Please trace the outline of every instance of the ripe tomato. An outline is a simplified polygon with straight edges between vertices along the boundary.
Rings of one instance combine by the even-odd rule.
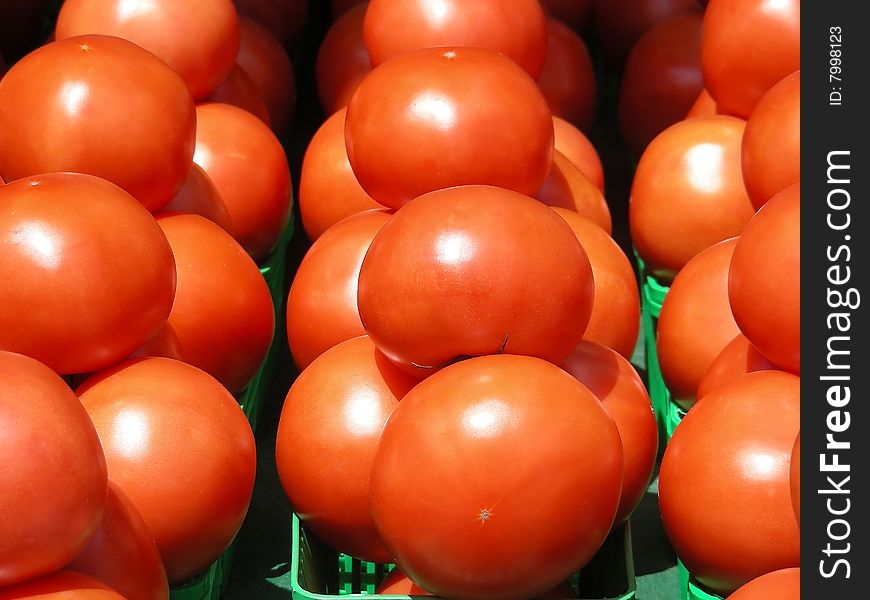
[[[711,392],[729,383],[740,376],[752,372],[766,370],[777,370],[776,366],[766,359],[743,335],[739,334],[723,349],[706,370],[698,385],[697,398],[699,400]]]
[[[800,374],[800,187],[796,183],[778,194],[760,209],[746,227],[737,244],[731,264],[728,287],[731,309],[743,335],[766,357],[776,365],[796,374]]]
[[[619,500],[622,469],[622,450],[618,430],[596,397],[584,386],[556,366],[533,357],[502,355],[473,358],[450,366],[417,385],[396,407],[383,430],[373,464],[370,483],[371,509],[377,528],[400,569],[427,591],[445,598],[529,599],[558,585],[593,556],[610,530]]]
[[[728,597],[729,600],[794,600],[800,598],[800,567],[783,569],[765,574],[744,585]]]
[[[394,595],[429,596],[431,594],[421,588],[405,575],[397,568],[393,568],[391,571],[378,587],[376,593],[383,595],[387,594]],[[540,598],[551,598],[555,600],[563,600],[567,598],[574,598],[576,594],[567,582],[550,591],[539,595]]]
[[[301,42],[308,23],[309,11],[309,0],[233,0],[240,15],[256,21],[267,28],[276,39],[291,48],[298,46]]]
[[[292,64],[285,50],[266,28],[253,20],[241,18],[241,43],[237,59],[237,63],[251,79],[267,107],[270,118],[272,130],[279,134],[289,128],[295,110],[296,98],[295,78]]]
[[[206,172],[198,164],[194,164],[184,184],[172,201],[163,208],[158,215],[172,213],[196,214],[206,218],[219,226],[226,231],[231,230],[231,224],[229,212],[219,192]]]
[[[596,83],[592,62],[585,44],[579,35],[562,23],[554,19],[547,19],[547,53],[543,68],[537,79],[538,84],[553,115],[564,118],[585,132],[590,129],[595,118],[596,104]]]
[[[171,358],[177,360],[184,360],[180,341],[172,326],[167,322],[152,339],[146,342],[136,351],[130,355],[130,358],[147,357],[160,357]]]
[[[299,188],[299,206],[304,228],[310,240],[314,241],[335,223],[351,215],[370,209],[383,208],[364,191],[357,180],[348,160],[345,142],[345,123],[346,109],[341,109],[326,120],[310,141],[303,160]]]
[[[542,357],[559,365],[579,342],[590,318],[594,294],[592,271],[585,252],[564,220],[540,203],[517,193],[486,186],[466,186],[442,190],[421,196],[396,213],[375,237],[364,259],[359,276],[358,304],[360,316],[370,338],[392,361],[421,378],[462,357],[499,353],[524,354]]]
[[[799,526],[800,526],[800,432],[798,432],[792,451],[790,462],[790,490],[793,509]]]
[[[494,185],[531,195],[540,187],[550,169],[553,144],[553,123],[546,102],[532,79],[511,61],[492,51],[473,48],[430,48],[407,53],[375,69],[358,87],[349,104],[346,120],[346,144],[351,165],[362,187],[377,201],[392,208],[398,208],[418,195],[451,186],[470,184]]]
[[[157,333],[166,320],[173,302],[176,278],[171,248],[150,214],[128,194],[111,183],[87,174],[59,173],[21,179],[0,188],[0,279],[16,284],[5,286],[0,307],[0,348],[32,356],[62,374],[93,371],[117,363]]]
[[[651,142],[641,157],[632,184],[629,214],[632,241],[651,272],[663,280],[671,280],[690,259],[706,248],[718,242],[738,235],[754,213],[740,174],[740,145],[745,123],[739,119],[720,116],[683,121],[667,129]]]
[[[203,102],[208,102],[229,104],[242,109],[256,116],[267,125],[270,125],[270,118],[268,109],[256,86],[251,78],[239,65],[235,64],[226,78]]]
[[[294,361],[300,370],[305,368],[318,356],[328,349],[345,340],[365,334],[357,305],[357,286],[361,265],[368,249],[379,230],[391,219],[387,210],[370,210],[347,218],[331,228],[313,244],[301,262],[291,285],[287,301],[287,337]]]
[[[700,253],[688,263],[676,277],[664,301],[658,322],[656,347],[662,374],[674,400],[684,408],[694,405],[700,380],[714,360],[740,331],[732,314],[728,298],[728,271],[737,241],[732,239],[714,245]]]
[[[75,396],[62,380],[48,368],[30,357],[0,350],[0,453],[6,458],[0,464],[0,540],[0,588],[60,569],[76,556],[99,523],[105,503],[107,484],[106,463],[94,428]]]
[[[226,104],[203,104],[196,107],[197,123],[195,161],[210,177],[224,202],[230,216],[231,228],[229,232],[255,260],[263,258],[273,250],[288,220],[292,204],[291,175],[284,150],[279,141],[264,123],[246,111]]]
[[[697,0],[594,0],[595,25],[598,33],[598,40],[605,58],[613,66],[621,68],[637,40],[657,23],[669,17],[683,13],[697,10]]]
[[[50,172],[73,171],[93,174],[119,185],[152,211],[161,208],[178,192],[189,172],[194,149],[196,118],[193,102],[181,78],[156,57],[128,41],[104,36],[85,36],[49,44],[35,51],[14,65],[0,83],[0,173],[8,180]],[[129,101],[136,98],[134,115]]]
[[[169,215],[160,217],[158,223],[169,241],[178,268],[178,285],[168,322],[177,335],[185,361],[211,374],[233,393],[241,392],[258,370],[266,356],[274,335],[275,319],[270,292],[257,266],[238,244],[225,232],[209,221],[196,215]]]
[[[368,4],[364,2],[353,7],[336,19],[324,38],[317,55],[316,64],[316,82],[321,105],[325,113],[331,114],[347,106],[353,93],[361,81],[372,69],[371,61],[363,39],[363,22]]]
[[[246,418],[230,393],[211,376],[185,363],[164,358],[144,358],[125,362],[89,378],[76,392],[92,420],[103,445],[110,478],[130,500],[143,519],[160,552],[170,584],[180,583],[201,572],[225,550],[238,531],[245,516],[253,488],[256,463],[254,438]]]
[[[564,23],[569,26],[574,30],[578,32],[584,30],[589,23],[592,17],[594,5],[593,0],[541,0],[542,7],[548,15]]]
[[[730,113],[745,118],[749,116],[759,99],[773,86],[782,79],[800,68],[800,0],[710,0],[705,13],[702,49],[702,66],[705,86],[717,103]]]
[[[686,119],[701,117],[710,117],[720,115],[728,116],[726,112],[715,102],[706,89],[702,90],[686,115]]]
[[[557,150],[553,151],[553,164],[547,177],[540,189],[535,194],[535,198],[547,205],[553,207],[566,209],[572,211],[596,224],[609,235],[612,230],[612,222],[609,207],[600,189],[577,167],[564,155]]]
[[[554,146],[556,151],[560,152],[582,172],[599,190],[604,191],[604,174],[600,158],[595,148],[586,136],[577,128],[563,119],[553,116],[554,128]]]
[[[404,373],[379,352],[368,337],[362,336],[341,343],[325,352],[300,374],[292,386],[285,400],[277,433],[276,462],[282,486],[295,510],[306,525],[334,549],[368,561],[385,563],[392,561],[376,530],[369,508],[369,477],[375,452],[384,424],[396,405],[416,383],[415,379]]]
[[[31,598],[38,600],[126,600],[123,596],[97,580],[82,574],[70,571],[60,571],[46,576],[9,587],[0,588],[0,600],[21,600]]]
[[[771,198],[787,187],[800,181],[800,70],[780,81],[764,95],[753,110],[746,125],[741,148],[742,173],[747,190],[755,207],[760,208]]]
[[[621,249],[597,224],[569,210],[554,208],[553,210],[569,224],[587,255],[591,266],[594,283],[594,298],[591,315],[583,339],[601,344],[613,349],[627,358],[631,357],[637,340],[639,325],[640,305],[636,278],[630,262]]]
[[[800,380],[792,375],[775,371],[749,373],[711,393],[691,409],[676,429],[665,452],[659,477],[659,501],[664,528],[677,554],[692,575],[704,586],[719,594],[727,595],[753,578],[771,571],[800,564],[799,530],[792,510],[789,488],[789,458],[800,421]]]

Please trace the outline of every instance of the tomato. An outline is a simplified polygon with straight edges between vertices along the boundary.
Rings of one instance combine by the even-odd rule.
[[[345,144],[345,109],[341,109],[326,120],[310,141],[303,160],[299,188],[299,206],[303,225],[310,240],[315,241],[330,227],[344,218],[365,210],[383,208],[362,189],[350,165]]]
[[[657,277],[668,282],[696,254],[718,242],[738,235],[755,212],[743,184],[740,169],[740,145],[745,123],[739,119],[721,116],[693,119],[676,124],[663,132],[651,142],[640,158],[632,185],[629,212],[632,241],[647,267]]]
[[[546,20],[538,0],[477,0],[470,2],[459,0],[442,0],[434,6],[427,0],[408,0],[401,2],[390,0],[371,0],[365,17],[364,38],[373,65],[377,66],[402,53],[414,49],[438,47],[467,47],[484,48],[498,52],[513,60],[535,79],[541,72],[547,51]]]
[[[800,374],[800,187],[796,183],[780,193],[763,206],[746,227],[737,244],[731,264],[728,285],[731,309],[743,335],[772,363],[795,374]]]
[[[524,356],[502,355],[474,358],[449,366],[421,383],[405,396],[388,419],[375,455],[370,480],[371,510],[376,526],[399,568],[421,587],[443,598],[528,599],[553,588],[593,557],[611,528],[620,495],[622,452],[618,429],[595,396],[583,385],[557,367],[542,360]]]
[[[23,600],[29,598],[37,600],[126,600],[123,596],[102,583],[88,576],[70,571],[59,571],[47,576],[9,587],[0,588],[0,600]]]
[[[596,83],[592,62],[585,44],[577,34],[565,25],[554,19],[548,19],[547,24],[547,56],[537,82],[553,115],[564,118],[584,131],[589,131],[595,118],[596,104]]]
[[[212,221],[226,231],[230,230],[232,226],[228,210],[219,192],[206,172],[199,165],[194,164],[184,184],[172,201],[164,207],[158,215],[170,213],[198,214]]]
[[[743,138],[741,158],[743,178],[753,204],[758,209],[779,192],[791,185],[800,182],[800,70],[780,81],[764,95],[753,110],[747,123]]]
[[[629,148],[635,155],[639,155],[654,138],[668,127],[682,120],[703,88],[700,64],[702,14],[699,10],[681,14],[661,21],[646,32],[633,47],[626,63],[620,88],[618,111],[620,131]]]
[[[332,227],[312,245],[299,266],[290,288],[286,306],[287,316],[286,322],[288,342],[294,361],[299,369],[304,369],[318,356],[328,349],[345,340],[365,334],[357,306],[357,284],[362,263],[370,244],[378,232],[390,218],[390,213],[384,210],[371,210],[349,217]]]
[[[381,354],[367,336],[362,336],[343,342],[325,352],[300,374],[292,386],[285,400],[277,433],[276,462],[282,486],[296,512],[318,537],[337,550],[368,561],[386,563],[391,560],[376,530],[369,508],[369,473],[383,426],[395,406],[416,383],[415,379],[404,373]]]
[[[665,451],[659,477],[659,501],[664,528],[677,554],[691,574],[705,587],[721,595],[727,595],[753,578],[771,571],[800,565],[799,530],[792,510],[789,488],[789,458],[800,421],[800,380],[792,375],[774,370],[747,374],[708,395],[691,409],[676,429]]]
[[[569,210],[554,208],[553,210],[569,224],[587,255],[591,266],[594,283],[594,299],[589,323],[583,336],[584,340],[598,343],[613,349],[628,359],[633,353],[639,331],[640,307],[636,276],[629,261],[619,246],[597,224]]]
[[[73,171],[93,174],[119,185],[153,212],[165,205],[181,187],[190,169],[194,148],[196,121],[193,101],[179,76],[153,55],[125,40],[100,36],[86,36],[49,44],[35,51],[14,65],[0,82],[0,172],[6,180],[57,171]],[[130,105],[131,98],[135,98],[135,109]]]
[[[147,357],[161,357],[170,358],[178,360],[184,360],[180,340],[171,325],[167,322],[158,332],[155,336],[146,342],[136,351],[130,355],[130,358]]]
[[[366,0],[331,0],[331,10],[334,20],[337,20],[339,17],[359,4],[366,3]]]
[[[211,374],[233,393],[241,392],[256,373],[267,355],[274,333],[275,319],[271,296],[265,281],[256,265],[238,244],[225,232],[209,221],[196,215],[171,215],[161,217],[158,223],[169,241],[178,268],[178,285],[168,322],[177,335],[185,361]]]
[[[705,13],[702,49],[702,67],[705,86],[717,103],[730,113],[746,118],[763,95],[779,81],[800,68],[800,0],[710,0]]]
[[[685,409],[694,404],[701,379],[715,359],[740,331],[732,313],[728,298],[728,271],[737,242],[735,238],[714,245],[700,253],[687,264],[674,280],[662,306],[657,326],[656,348],[663,378],[674,400]]]
[[[621,69],[637,40],[647,31],[659,22],[676,15],[697,10],[697,0],[594,0],[595,26],[597,30],[599,43],[604,56],[611,65]]]
[[[331,114],[347,106],[353,93],[361,81],[373,69],[363,38],[363,22],[368,3],[364,2],[356,5],[336,19],[324,38],[317,55],[316,64],[316,82],[320,101],[325,113]]]
[[[508,190],[483,186],[468,186],[442,190],[419,197],[399,211],[377,232],[360,269],[358,296],[359,313],[368,335],[391,360],[421,378],[462,357],[498,353],[525,354],[544,358],[558,364],[566,358],[581,339],[591,313],[594,294],[592,271],[585,252],[564,220],[539,202]]]
[[[0,453],[7,458],[0,465],[0,540],[0,588],[60,569],[79,552],[100,521],[105,503],[107,484],[106,464],[94,427],[73,393],[55,373],[32,358],[0,350]]]
[[[612,222],[609,208],[601,190],[570,161],[567,157],[557,150],[553,151],[553,164],[547,177],[540,189],[535,194],[535,198],[549,206],[570,210],[591,221],[600,227],[609,235],[612,230]]]
[[[768,573],[757,578],[746,584],[729,596],[729,600],[795,600],[800,598],[800,567],[794,567]]]
[[[276,39],[292,48],[301,43],[308,22],[309,12],[309,0],[234,0],[237,9],[240,14],[265,26]]]
[[[700,93],[686,115],[686,119],[701,117],[710,117],[720,115],[728,116],[726,112],[714,101],[705,88]]]
[[[593,0],[541,0],[541,4],[546,13],[564,23],[576,31],[580,31],[586,28],[592,17],[594,6]]]
[[[585,135],[577,128],[563,119],[553,116],[555,150],[560,152],[582,172],[599,190],[604,191],[604,175],[601,161],[595,148]]]
[[[563,365],[564,369],[587,387],[599,399],[619,430],[623,449],[622,490],[615,523],[624,522],[639,504],[645,493],[654,469],[658,447],[658,428],[646,388],[631,363],[611,349],[593,342],[582,341]]]
[[[0,279],[16,284],[5,286],[0,307],[0,349],[19,352],[40,360],[61,374],[79,373],[103,368],[118,362],[157,333],[165,322],[172,306],[176,277],[171,248],[150,214],[133,198],[115,185],[87,174],[59,173],[21,179],[0,188]]]
[[[532,79],[511,61],[493,51],[471,48],[431,48],[407,53],[375,69],[358,87],[349,104],[346,120],[346,144],[351,165],[362,187],[377,201],[392,208],[398,208],[418,195],[446,187],[468,184],[494,185],[531,195],[541,186],[551,166],[553,142],[553,123],[546,102]]]
[[[249,19],[241,18],[241,43],[237,59],[237,63],[251,79],[268,108],[272,129],[277,133],[285,132],[289,127],[295,110],[296,98],[296,87],[293,66],[286,52],[279,42],[260,24]]]
[[[711,392],[729,383],[740,376],[752,372],[766,370],[777,370],[776,366],[771,363],[740,333],[730,342],[723,349],[706,370],[698,385],[697,396],[699,400]]]
[[[166,600],[169,596],[167,578],[158,549],[142,518],[133,504],[114,483],[110,482],[102,521],[82,551],[66,568],[82,573],[110,585],[124,595],[127,600]]]
[[[256,464],[254,437],[244,414],[231,394],[211,376],[188,364],[164,358],[144,358],[125,362],[89,378],[77,391],[82,404],[92,419],[104,448],[110,478],[130,500],[143,519],[160,552],[170,584],[178,584],[200,573],[227,548],[242,524],[252,494]]]
[[[790,462],[790,473],[789,477],[790,483],[790,490],[793,509],[799,527],[800,525],[800,432],[798,432],[792,451]]]
[[[226,78],[204,101],[209,102],[230,104],[246,111],[256,116],[267,125],[271,123],[268,109],[256,86],[251,78],[239,65],[235,64]]]
[[[385,594],[396,595],[427,596],[432,595],[421,588],[405,575],[397,568],[393,568],[390,572],[378,587],[376,593],[383,595]],[[575,598],[576,594],[567,582],[555,588],[538,596],[541,598],[551,598],[555,600],[563,600],[567,598]]]
[[[292,204],[291,175],[284,150],[279,141],[264,123],[246,111],[226,104],[203,104],[196,107],[197,120],[195,161],[211,179],[224,202],[230,216],[231,228],[229,232],[255,260],[263,258],[273,250],[288,220]]]

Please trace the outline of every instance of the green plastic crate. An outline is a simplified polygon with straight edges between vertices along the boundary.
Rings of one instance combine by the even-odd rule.
[[[678,561],[678,570],[681,589],[680,600],[722,600],[724,599],[720,596],[706,592],[699,587],[693,579],[685,567],[682,562]]]

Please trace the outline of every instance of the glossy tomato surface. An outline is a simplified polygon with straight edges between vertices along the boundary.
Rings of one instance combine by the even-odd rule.
[[[776,366],[766,359],[742,334],[738,334],[720,353],[708,367],[698,385],[697,396],[699,400],[712,391],[725,385],[742,375],[752,372],[764,370],[777,370]]]
[[[706,89],[703,89],[698,96],[687,113],[685,119],[700,117],[710,117],[718,115],[723,115],[728,116],[726,112],[715,102]]]
[[[543,69],[537,79],[537,83],[546,99],[553,115],[564,118],[584,131],[589,131],[595,118],[596,108],[596,84],[594,70],[588,50],[581,37],[564,24],[554,19],[547,19],[547,54]]]
[[[601,191],[580,169],[558,150],[553,151],[553,164],[547,177],[540,189],[535,193],[534,197],[549,206],[569,210],[593,222],[609,235],[612,230],[612,221],[610,211],[606,201]]]
[[[240,15],[256,21],[267,28],[276,39],[291,48],[295,48],[302,40],[308,21],[310,0],[233,0]]]
[[[386,423],[374,461],[371,478],[371,508],[375,523],[399,568],[422,587],[441,597],[527,599],[554,588],[593,556],[610,530],[619,500],[622,465],[621,444],[617,428],[596,397],[584,386],[556,366],[532,357],[502,355],[473,358],[454,364],[422,382],[404,397]]]
[[[657,23],[672,16],[697,10],[697,0],[594,0],[595,27],[598,33],[598,39],[604,56],[611,65],[621,69],[637,40]]]
[[[268,108],[256,85],[249,75],[238,64],[234,64],[228,75],[219,85],[203,102],[208,102],[229,104],[242,109],[256,116],[268,126],[271,122]]]
[[[137,350],[130,355],[130,358],[147,357],[161,357],[170,358],[178,360],[184,360],[180,340],[171,325],[167,321],[154,337],[147,341]]]
[[[793,509],[799,526],[800,526],[800,460],[800,432],[798,432],[792,451],[790,462],[790,490]]]
[[[241,43],[237,59],[237,63],[251,79],[268,109],[272,129],[277,133],[282,133],[288,129],[295,111],[296,95],[295,77],[292,64],[282,45],[260,24],[249,19],[241,18]]]
[[[727,598],[731,600],[798,600],[800,596],[800,567],[795,567],[771,572],[761,576],[744,585]]]
[[[202,216],[213,222],[226,231],[231,230],[231,224],[229,212],[219,192],[206,172],[198,165],[194,164],[183,186],[169,204],[164,207],[158,214],[174,213],[195,214]]]
[[[599,190],[604,191],[604,175],[601,160],[596,149],[588,138],[576,127],[563,119],[553,116],[554,128],[554,147],[556,151],[560,152],[582,172]]]
[[[321,43],[316,60],[316,82],[321,105],[325,113],[331,114],[347,106],[353,93],[361,81],[372,69],[371,61],[363,39],[363,22],[368,4],[364,2],[354,6],[335,20]]]
[[[95,579],[79,573],[64,570],[16,585],[0,588],[0,600],[23,600],[29,598],[37,600],[127,600],[117,592]]]

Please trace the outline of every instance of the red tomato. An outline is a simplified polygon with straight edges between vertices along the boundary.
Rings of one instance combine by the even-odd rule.
[[[276,39],[292,48],[300,44],[308,23],[309,9],[309,0],[233,0],[240,15],[256,21],[267,28]]]
[[[257,266],[237,243],[225,232],[209,221],[196,215],[171,215],[161,217],[158,223],[169,241],[178,268],[178,283],[175,299],[168,321],[177,335],[185,361],[211,374],[233,393],[242,391],[259,369],[268,352],[274,334],[275,318],[270,292]]]
[[[587,255],[591,266],[594,283],[594,299],[589,323],[583,336],[585,340],[598,343],[613,349],[628,359],[632,356],[638,335],[640,307],[636,276],[628,259],[613,239],[595,223],[569,210],[554,208],[553,210],[569,224]]]
[[[547,53],[543,69],[536,80],[553,115],[564,118],[584,131],[589,131],[595,118],[596,104],[596,83],[592,62],[585,44],[577,34],[565,25],[554,19],[548,19],[547,24]]]
[[[576,31],[580,31],[586,28],[592,17],[594,6],[594,0],[541,0],[542,7],[548,15],[566,24]]]
[[[600,189],[576,166],[564,155],[557,150],[553,151],[553,164],[547,177],[540,189],[535,194],[535,198],[549,206],[570,210],[593,222],[609,235],[612,230],[612,222],[609,207]]]
[[[231,230],[231,224],[229,212],[219,192],[206,172],[199,165],[194,164],[183,186],[176,196],[157,214],[176,213],[195,214],[205,217],[227,231]]]
[[[253,20],[241,18],[241,44],[238,54],[237,63],[251,79],[267,107],[273,131],[280,134],[289,128],[295,110],[296,98],[295,78],[292,64],[285,50],[266,28]]]
[[[93,371],[117,363],[156,334],[166,321],[173,301],[176,277],[171,248],[150,214],[126,192],[104,180],[85,174],[59,173],[21,179],[0,188],[0,279],[16,284],[5,286],[0,307],[0,348],[33,356],[61,374]]]
[[[291,177],[286,155],[279,141],[264,123],[244,110],[225,104],[204,104],[196,107],[197,123],[195,161],[212,180],[227,208],[232,226],[229,232],[255,260],[263,258],[273,250],[287,222],[292,205]]]
[[[104,513],[99,526],[81,553],[66,567],[71,570],[82,573],[105,583],[122,593],[127,600],[166,600],[169,596],[167,578],[158,549],[142,518],[133,504],[114,483],[109,482],[108,494]]]
[[[790,185],[800,182],[800,70],[773,86],[759,101],[746,124],[741,150],[742,173],[747,190],[755,207],[760,208],[771,198]]]
[[[686,115],[686,119],[701,117],[710,117],[720,115],[729,116],[720,106],[719,107],[709,94],[706,89],[702,90]]]
[[[776,366],[771,363],[740,333],[729,343],[723,349],[706,370],[698,386],[697,399],[699,400],[711,392],[729,383],[744,374],[757,371],[768,370],[777,370]]]
[[[800,374],[800,187],[796,183],[778,194],[760,209],[746,227],[737,244],[731,264],[728,287],[731,309],[743,335],[766,357],[776,365],[796,374]]]
[[[645,493],[654,469],[658,447],[658,428],[649,397],[642,381],[632,365],[624,358],[609,348],[593,342],[582,341],[563,365],[564,369],[587,387],[599,399],[619,430],[623,449],[623,472],[621,496],[616,518],[616,524],[625,521],[639,504]]]
[[[553,588],[593,557],[611,528],[619,500],[622,469],[622,449],[617,427],[594,395],[567,373],[543,360],[522,356],[502,355],[473,358],[450,366],[419,384],[396,407],[384,428],[374,460],[370,479],[371,509],[377,528],[400,569],[426,590],[445,598],[528,599]]]
[[[256,116],[267,125],[270,125],[270,118],[268,109],[255,84],[248,74],[236,63],[226,78],[203,102],[209,102],[229,104],[242,109]]]
[[[276,462],[281,483],[294,509],[306,525],[335,550],[369,561],[385,563],[392,561],[376,530],[369,508],[369,477],[376,448],[384,425],[395,406],[416,383],[415,379],[404,373],[383,356],[365,335],[341,343],[325,352],[299,375],[286,397],[277,433]]]
[[[630,150],[636,155],[640,155],[649,143],[660,133],[670,126],[682,120],[703,88],[700,63],[702,14],[699,10],[681,14],[662,21],[646,32],[633,47],[626,64],[620,89],[618,110],[620,130]]]
[[[377,66],[401,53],[416,49],[436,47],[470,47],[494,50],[513,60],[535,79],[541,72],[547,50],[546,20],[538,0],[476,0],[472,2],[460,0],[442,0],[435,5],[427,0],[406,0],[402,2],[391,0],[371,0],[365,17],[364,38],[373,65]]]
[[[337,20],[340,16],[359,4],[366,3],[366,0],[332,0],[331,5],[332,13],[334,20]]]
[[[89,378],[76,392],[98,431],[105,453],[110,477],[129,499],[142,517],[160,552],[170,584],[180,583],[200,573],[227,548],[242,524],[252,494],[256,464],[254,437],[244,414],[228,391],[209,375],[185,363],[164,358],[146,358],[128,361]]]
[[[383,207],[372,199],[361,187],[350,165],[345,144],[345,109],[341,109],[326,120],[310,141],[303,160],[299,188],[299,208],[306,233],[311,241],[315,240],[335,223],[358,212]]]
[[[600,158],[595,148],[586,136],[577,128],[563,119],[553,116],[555,150],[560,152],[582,172],[599,190],[604,191],[604,174]]]
[[[393,361],[421,378],[462,357],[497,353],[526,354],[561,363],[577,345],[589,321],[594,295],[592,272],[587,255],[564,220],[542,204],[515,192],[486,186],[468,186],[442,190],[419,197],[395,214],[376,236],[363,261],[359,278],[358,303],[361,320],[375,344]]]
[[[331,114],[347,106],[353,93],[361,81],[373,68],[363,38],[363,22],[368,4],[364,2],[355,6],[336,19],[324,38],[317,55],[316,64],[316,80],[320,101],[325,113]]]
[[[728,298],[728,271],[737,241],[732,239],[714,245],[700,253],[687,264],[674,280],[664,301],[658,321],[656,347],[663,378],[676,402],[686,409],[694,404],[701,379],[714,360],[740,331],[732,314]]]
[[[761,576],[744,585],[728,597],[728,600],[798,600],[800,596],[800,567],[795,567],[771,572]]]
[[[753,578],[771,571],[800,564],[799,530],[792,510],[789,488],[789,458],[800,421],[800,380],[792,375],[774,370],[748,374],[711,393],[691,409],[676,429],[665,451],[659,477],[659,502],[665,530],[677,554],[689,571],[702,585],[718,594],[727,595]]]
[[[675,15],[697,10],[697,0],[594,0],[595,25],[598,33],[598,38],[603,54],[610,64],[621,69],[637,40],[657,23]]]
[[[421,588],[405,575],[397,568],[393,568],[391,571],[378,587],[376,593],[383,595],[387,594],[394,595],[429,596],[431,594]],[[539,596],[541,598],[551,598],[555,600],[563,600],[567,598],[575,598],[576,594],[567,582]]]
[[[769,89],[782,79],[800,68],[800,0],[711,0],[705,12],[702,49],[702,66],[705,86],[715,101],[731,114],[747,118],[759,100]]]
[[[540,187],[550,169],[553,144],[553,123],[546,102],[534,82],[516,64],[495,52],[473,48],[438,49],[432,48],[407,53],[375,69],[358,87],[348,107],[346,126],[346,142],[350,162],[363,188],[377,201],[392,208],[398,208],[418,195],[451,186],[470,184],[494,185],[531,195]]]
[[[800,526],[800,432],[798,432],[792,451],[790,462],[790,490],[793,509],[799,526]]]
[[[88,576],[70,571],[59,571],[47,576],[9,587],[0,588],[0,600],[22,600],[30,598],[37,600],[127,600],[122,596],[102,583]]]
[[[196,118],[193,102],[179,76],[153,55],[125,40],[100,36],[86,36],[49,44],[35,51],[17,63],[0,82],[0,173],[8,180],[49,172],[72,171],[94,174],[119,185],[152,211],[161,208],[178,192],[189,172],[194,149]],[[134,110],[129,102],[136,98]]]
[[[720,241],[739,235],[754,212],[743,183],[740,171],[740,145],[745,123],[739,119],[729,117],[691,118],[667,129],[651,142],[639,161],[632,186],[629,212],[632,242],[650,271],[663,280],[671,280],[690,259],[706,248]]]
[[[80,551],[99,523],[105,503],[107,484],[106,463],[94,427],[73,393],[55,373],[35,360],[22,355],[0,351],[0,452],[5,458],[0,465],[0,540],[0,588],[60,569]]]
[[[184,360],[180,340],[171,325],[167,322],[152,339],[146,342],[136,351],[130,355],[130,358],[147,357],[160,357],[171,358],[177,360]]]
[[[371,210],[349,217],[332,227],[312,245],[299,266],[290,288],[286,306],[287,316],[286,322],[288,342],[294,361],[299,369],[304,369],[318,356],[328,349],[345,340],[365,334],[357,305],[357,284],[363,259],[377,233],[390,218],[390,212],[383,210]]]

